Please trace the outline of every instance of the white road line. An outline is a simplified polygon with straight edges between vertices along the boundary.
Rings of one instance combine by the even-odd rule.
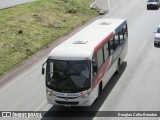
[[[45,106],[46,103],[47,105],[47,101],[43,101],[39,107],[32,112],[36,111],[35,112],[35,114],[37,110],[38,111],[44,106]],[[32,117],[29,117],[25,118],[25,120],[32,120],[33,118]],[[34,118],[36,120],[36,119],[39,120],[41,118],[38,117],[36,118]]]
[[[39,63],[33,66],[31,66],[31,68],[26,71],[24,71],[24,73],[22,75],[18,76],[18,80],[17,77],[12,80],[11,82],[7,83],[7,85],[5,85],[1,88],[0,89],[0,93],[12,85],[16,82],[20,80],[26,75],[29,73],[38,66],[41,66],[39,65],[43,63],[41,62],[39,62]]]
[[[98,117],[94,117],[93,120],[95,120],[100,119]]]
[[[98,111],[103,111],[105,106],[103,104]],[[98,117],[94,117],[93,120],[98,120],[100,118]],[[97,114],[95,116],[99,113],[97,111]]]
[[[47,101],[46,100],[42,102],[39,107],[35,109],[35,111],[39,111],[43,106],[45,106],[46,103],[47,105]]]
[[[147,39],[141,46],[138,50],[140,52],[143,48],[147,42]]]
[[[128,19],[128,23],[132,21],[134,19],[135,19],[138,14],[133,15],[131,18]]]

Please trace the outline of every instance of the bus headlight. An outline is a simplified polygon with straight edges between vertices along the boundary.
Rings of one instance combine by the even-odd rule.
[[[53,92],[51,91],[49,92],[48,90],[47,94],[50,96],[53,96]]]
[[[53,91],[46,90],[47,94],[47,95],[52,96],[53,96]]]
[[[90,94],[90,92],[88,92],[84,94],[79,97],[85,98],[89,96]]]

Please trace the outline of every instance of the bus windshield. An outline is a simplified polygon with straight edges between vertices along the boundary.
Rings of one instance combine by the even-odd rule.
[[[74,93],[82,91],[89,89],[91,85],[90,68],[90,62],[89,60],[77,61],[71,61],[53,60],[48,60],[46,70],[46,86],[49,88],[54,90],[55,91],[59,92],[72,93],[70,92]]]

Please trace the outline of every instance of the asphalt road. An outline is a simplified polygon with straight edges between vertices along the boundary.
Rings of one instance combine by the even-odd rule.
[[[65,108],[54,105],[47,104],[46,100],[45,85],[45,81],[44,76],[41,75],[41,67],[42,63],[46,60],[48,54],[51,49],[71,35],[75,33],[73,31],[70,35],[60,39],[57,43],[52,44],[48,49],[46,49],[41,53],[37,53],[34,57],[27,61],[19,68],[8,75],[4,76],[1,80],[5,80],[8,82],[6,83],[1,82],[0,93],[0,111],[60,111],[69,110],[83,111],[81,110],[90,111],[94,110],[98,111],[160,111],[160,79],[159,75],[160,67],[160,48],[154,46],[153,42],[154,38],[154,32],[160,22],[160,10],[146,10],[146,0],[111,0],[111,9],[109,13],[104,17],[115,17],[127,19],[128,23],[129,34],[129,38],[128,53],[120,69],[121,72],[117,75],[113,76],[103,91],[99,99],[91,107],[85,108],[77,107],[69,108]],[[155,117],[153,118],[107,118],[109,120],[158,120],[160,119]],[[93,120],[106,119],[106,118],[100,117],[101,118],[87,117],[89,118],[82,118],[88,120],[95,119]],[[45,115],[41,120],[46,120]],[[54,118],[54,120],[58,120],[61,118]],[[74,118],[67,118],[70,119],[76,119]],[[75,118],[80,120],[81,118]],[[37,56],[39,57],[37,60]]]
[[[2,9],[14,6],[26,3],[34,1],[35,0],[0,0],[0,9]]]

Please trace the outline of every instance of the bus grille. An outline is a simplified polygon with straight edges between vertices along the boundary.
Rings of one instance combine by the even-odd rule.
[[[56,97],[64,99],[75,99],[79,97],[62,97],[56,96]]]
[[[71,102],[59,101],[55,100],[55,102],[59,104],[70,105],[76,105],[80,102]]]

